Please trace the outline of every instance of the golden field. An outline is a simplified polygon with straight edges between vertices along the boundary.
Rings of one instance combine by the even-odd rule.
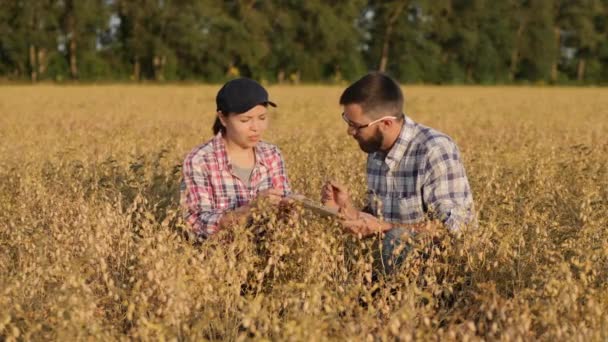
[[[459,238],[443,235],[435,246],[419,240],[400,273],[371,284],[373,239],[360,241],[344,235],[336,224],[302,214],[298,221],[281,222],[270,209],[258,212],[253,228],[238,227],[200,245],[186,238],[178,204],[181,160],[190,149],[211,137],[216,86],[1,86],[0,91],[0,340],[285,340],[308,341],[337,340],[549,340],[606,341],[608,335],[608,88],[405,87],[407,115],[452,136],[461,149],[478,211],[479,228]],[[360,205],[365,191],[365,155],[347,134],[337,102],[343,87],[304,86],[268,88],[279,107],[271,115],[271,128],[265,138],[281,147],[294,190],[318,200],[322,181],[331,177],[346,183]]]

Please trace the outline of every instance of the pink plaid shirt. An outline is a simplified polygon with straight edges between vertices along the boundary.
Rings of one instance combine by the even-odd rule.
[[[245,185],[235,174],[232,169],[221,133],[218,133],[213,139],[193,149],[186,157],[183,164],[183,180],[181,186],[181,203],[184,210],[184,217],[196,235],[202,237],[207,237],[216,233],[219,229],[218,223],[225,211],[232,210],[247,204],[261,191],[271,188],[282,190],[286,196],[291,192],[282,156],[279,149],[274,145],[260,141],[255,147],[256,164],[253,169],[249,186]]]

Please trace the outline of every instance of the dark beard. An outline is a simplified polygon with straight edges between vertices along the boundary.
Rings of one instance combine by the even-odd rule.
[[[379,151],[383,143],[383,137],[382,133],[378,130],[374,134],[369,140],[365,141],[363,141],[357,140],[361,149],[365,152],[369,154],[369,153],[373,153]]]

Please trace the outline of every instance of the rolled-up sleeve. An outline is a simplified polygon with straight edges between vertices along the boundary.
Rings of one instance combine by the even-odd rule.
[[[433,146],[429,151],[425,169],[425,179],[423,187],[423,192],[424,200],[432,217],[436,219],[441,220],[450,231],[457,231],[463,226],[473,222],[474,218],[473,200],[469,184],[464,167],[461,161],[458,149],[449,139],[446,143]]]
[[[193,233],[200,237],[207,237],[216,233],[219,229],[219,221],[223,214],[223,210],[218,210],[215,206],[213,198],[213,193],[208,174],[201,165],[194,164],[192,160],[188,158],[184,163],[183,168],[183,180],[181,186],[181,202],[184,212],[184,218],[190,226]]]

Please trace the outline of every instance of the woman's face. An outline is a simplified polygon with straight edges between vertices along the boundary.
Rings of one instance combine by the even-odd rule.
[[[226,129],[225,138],[244,148],[254,147],[261,139],[262,134],[268,128],[267,108],[263,105],[257,105],[246,112],[239,114],[235,114],[229,115],[219,114],[219,118]]]

